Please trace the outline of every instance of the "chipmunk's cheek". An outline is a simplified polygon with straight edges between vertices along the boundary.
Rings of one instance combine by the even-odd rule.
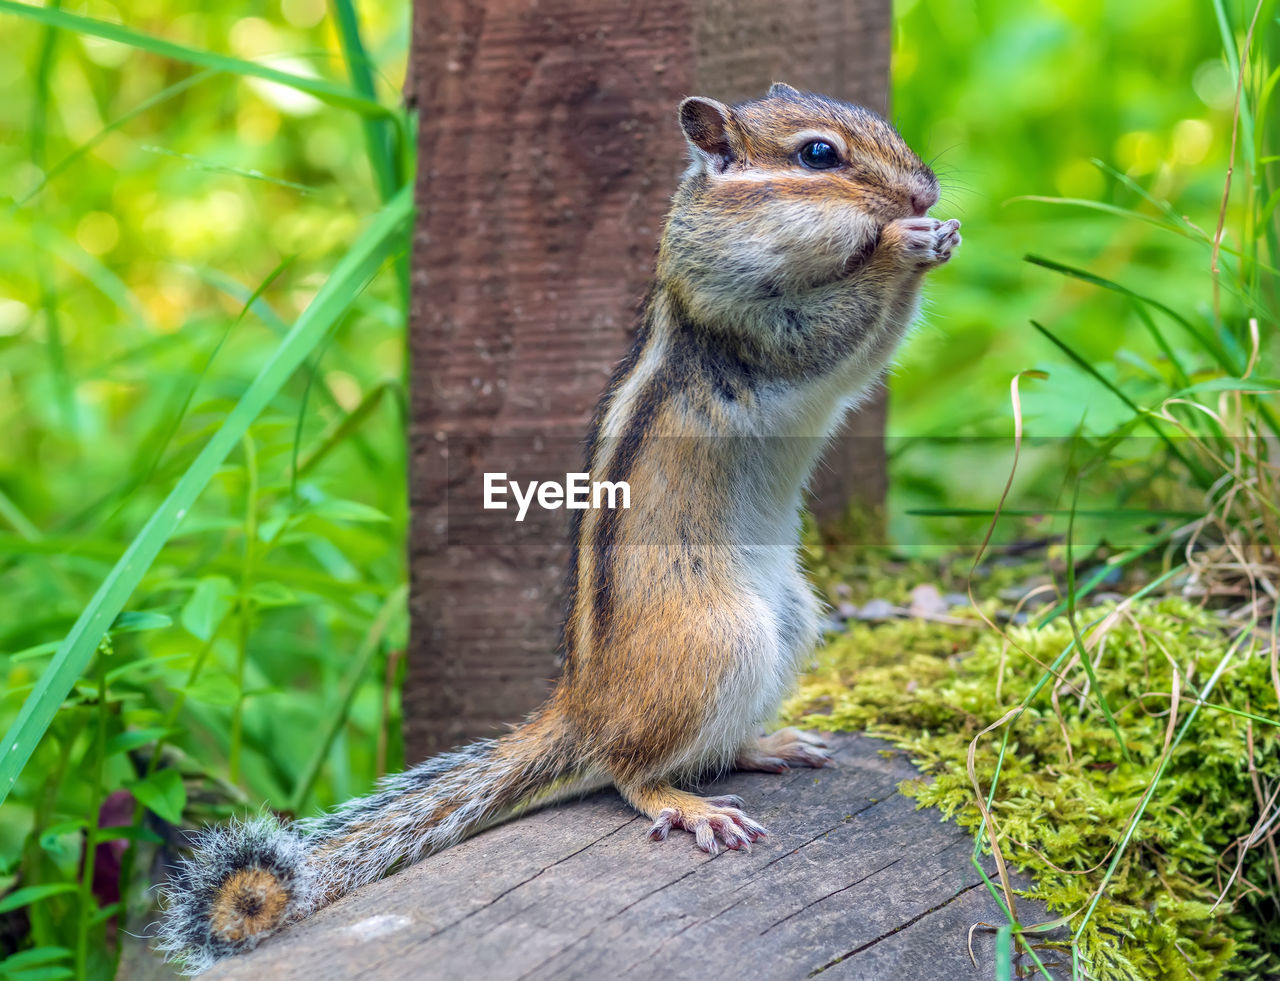
[[[846,250],[842,271],[843,276],[855,275],[869,261],[879,244],[884,224],[859,215],[856,221],[851,222],[848,234],[848,246]]]
[[[878,232],[875,237],[869,237],[859,244],[849,255],[845,261],[842,272],[844,277],[852,276],[860,271],[871,258],[878,243],[879,237]]]

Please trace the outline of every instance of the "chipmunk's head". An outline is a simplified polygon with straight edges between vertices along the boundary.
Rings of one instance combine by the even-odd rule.
[[[924,215],[939,199],[938,179],[888,122],[869,110],[776,83],[763,98],[730,106],[708,98],[688,98],[679,107],[679,119],[693,159],[670,215],[659,270],[682,276],[695,307],[714,307],[717,302],[796,296],[855,275],[874,247],[882,227],[891,220]]]

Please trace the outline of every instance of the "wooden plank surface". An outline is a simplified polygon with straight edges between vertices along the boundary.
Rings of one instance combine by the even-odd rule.
[[[931,810],[920,811],[895,788],[915,773],[899,752],[865,736],[833,737],[837,766],[820,771],[794,771],[784,775],[734,774],[712,785],[716,793],[738,793],[772,834],[749,853],[702,854],[683,833],[661,844],[645,839],[648,824],[611,792],[542,811],[492,830],[392,877],[359,890],[244,957],[225,962],[207,976],[220,979],[474,979],[502,981],[615,977],[632,979],[745,978],[945,981],[994,978],[993,934],[974,931],[975,968],[965,947],[968,930],[977,921],[1001,922],[1001,914],[969,860],[972,845],[966,833]],[[1021,902],[1024,923],[1046,918],[1043,909]]]

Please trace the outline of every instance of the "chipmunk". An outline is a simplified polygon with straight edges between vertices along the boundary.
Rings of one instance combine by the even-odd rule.
[[[527,808],[610,785],[651,821],[650,839],[688,830],[703,851],[748,848],[767,831],[743,812],[740,798],[698,796],[677,786],[700,774],[729,767],[778,772],[793,766],[821,767],[831,760],[819,738],[791,728],[758,738],[819,636],[819,607],[797,560],[801,495],[821,449],[848,409],[877,382],[915,317],[922,276],[949,259],[960,242],[959,221],[927,217],[939,194],[938,179],[885,120],[863,108],[774,83],[765,97],[730,106],[708,98],[686,98],[677,113],[691,156],[664,226],[654,279],[633,345],[606,388],[589,429],[586,471],[631,484],[631,509],[572,511],[568,612],[563,627],[564,672],[546,703],[513,731],[434,758],[383,781],[377,793],[288,826],[264,817],[205,831],[168,886],[158,947],[194,974],[372,881]]]

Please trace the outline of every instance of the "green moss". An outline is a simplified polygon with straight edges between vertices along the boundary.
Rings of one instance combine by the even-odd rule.
[[[1170,762],[1077,942],[1088,975],[1101,979],[1275,978],[1280,975],[1280,918],[1271,852],[1264,846],[1248,851],[1240,876],[1217,911],[1211,909],[1237,861],[1236,842],[1251,831],[1261,812],[1250,773],[1248,741],[1251,727],[1257,780],[1266,793],[1280,782],[1280,729],[1204,705]],[[1075,933],[1133,813],[1151,783],[1165,746],[1174,663],[1183,681],[1178,724],[1230,645],[1219,620],[1176,598],[1139,602],[1108,627],[1096,671],[1130,754],[1126,760],[1092,690],[1082,697],[1060,684],[1057,712],[1047,684],[1012,725],[993,804],[1003,852],[1011,865],[1031,875],[1034,885],[1025,895],[1044,901],[1054,915],[1074,914],[1069,927]],[[1013,628],[1005,641],[987,626],[948,626],[913,619],[872,626],[859,623],[830,641],[785,713],[790,721],[826,728],[869,731],[901,746],[929,778],[906,783],[902,791],[976,832],[981,819],[965,763],[973,737],[1025,698],[1050,664],[1073,640],[1069,624],[1061,618],[1041,629]],[[1245,647],[1221,677],[1209,701],[1275,720],[1278,714],[1267,658]],[[974,762],[984,792],[990,789],[1004,732],[999,729],[980,740]],[[1079,689],[1088,681],[1078,662],[1064,676]],[[1095,622],[1113,607],[1080,611],[1081,626]],[[888,599],[907,587],[875,586]]]

